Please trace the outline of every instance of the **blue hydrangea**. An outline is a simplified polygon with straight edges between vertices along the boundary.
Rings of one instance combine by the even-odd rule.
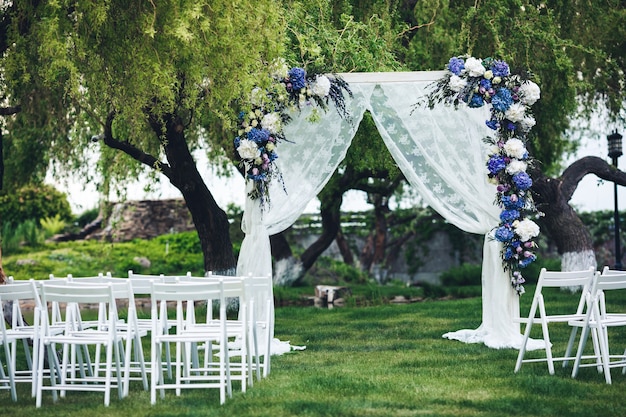
[[[526,267],[537,259],[535,255],[531,255],[533,256],[523,258],[519,260],[519,265],[521,268],[525,268]]]
[[[509,260],[515,256],[516,252],[513,247],[509,246],[507,246],[504,251],[503,256],[505,260]]]
[[[533,185],[532,180],[529,175],[525,172],[521,172],[516,174],[513,176],[513,181],[517,188],[521,190],[528,190]]]
[[[485,78],[483,78],[480,82],[480,86],[486,89],[487,90],[491,88],[492,86],[492,85],[491,81]]]
[[[491,103],[494,109],[501,112],[505,112],[513,103],[513,98],[510,90],[506,88],[499,88],[496,93],[491,99]]]
[[[504,159],[504,158],[499,155],[492,155],[489,160],[487,165],[488,169],[491,174],[496,174],[506,167],[506,163]]]
[[[509,209],[511,210],[503,210],[500,214],[500,219],[501,221],[506,223],[510,223],[519,218],[520,217],[520,213],[519,211],[514,209]]]
[[[493,130],[497,130],[499,127],[499,122],[495,119],[491,119],[486,121],[486,125]]]
[[[516,201],[512,201],[510,196],[503,196],[501,200],[503,205],[505,209],[520,209],[524,207],[525,205],[525,199],[519,197]]]
[[[496,229],[495,233],[495,237],[498,241],[502,242],[506,242],[510,241],[514,238],[514,234],[513,230],[509,227],[505,226],[501,226]]]
[[[507,124],[507,129],[510,131],[515,131],[517,129],[517,125],[514,123],[509,121]]]
[[[478,94],[473,94],[468,104],[470,108],[478,108],[483,106],[484,105],[484,101],[482,96]]]
[[[241,137],[235,137],[234,142],[235,149],[236,148],[238,148],[240,144],[241,139],[239,138]]]
[[[448,70],[454,74],[455,75],[459,76],[461,73],[465,68],[463,59],[462,59],[455,57],[451,57],[449,61],[448,66]]]
[[[499,60],[495,60],[492,65],[491,68],[492,71],[494,76],[501,77],[505,77],[509,75],[510,75],[510,69],[508,64],[504,61]]]
[[[250,130],[247,134],[247,138],[252,141],[258,144],[266,143],[269,138],[270,134],[268,130],[255,128]]]
[[[289,71],[288,76],[294,90],[300,90],[306,86],[306,72],[303,68],[295,67]]]

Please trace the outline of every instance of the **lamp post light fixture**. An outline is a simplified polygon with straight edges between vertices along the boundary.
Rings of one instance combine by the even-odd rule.
[[[614,220],[615,228],[614,226],[615,252],[615,264],[614,269],[618,270],[622,270],[620,236],[620,227],[618,203],[618,189],[617,183],[614,182]],[[612,164],[616,169],[618,165],[618,158],[623,155],[622,148],[622,135],[621,135],[615,131],[613,133],[607,136],[608,142],[608,147],[609,151],[608,155],[612,160]]]

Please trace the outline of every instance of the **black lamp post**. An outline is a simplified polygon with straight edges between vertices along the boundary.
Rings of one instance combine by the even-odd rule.
[[[615,264],[614,269],[622,271],[620,239],[620,227],[618,204],[618,193],[617,184],[614,182],[614,220],[615,228],[614,226],[615,238]],[[616,131],[607,136],[608,142],[608,147],[609,151],[608,155],[612,160],[612,164],[616,169],[618,165],[618,158],[623,155],[622,148],[622,136]]]

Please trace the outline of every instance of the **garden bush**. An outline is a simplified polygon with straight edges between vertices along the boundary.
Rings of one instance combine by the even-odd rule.
[[[33,219],[36,223],[45,218],[52,218],[57,215],[63,220],[68,221],[72,220],[72,212],[66,195],[49,185],[41,184],[43,185],[28,185],[12,193],[0,195],[0,218],[2,222],[17,225]]]

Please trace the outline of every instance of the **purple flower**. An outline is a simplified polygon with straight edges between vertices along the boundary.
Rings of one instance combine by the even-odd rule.
[[[529,175],[525,172],[519,172],[513,176],[513,181],[517,188],[521,190],[527,190],[532,187],[532,180]]]
[[[509,227],[505,226],[501,226],[496,229],[495,236],[496,239],[501,242],[507,242],[513,239],[514,235],[514,234],[513,230]]]
[[[494,76],[501,77],[505,77],[509,75],[510,75],[510,69],[508,64],[504,61],[499,60],[495,60],[492,65],[491,68],[492,71]]]
[[[291,82],[293,90],[299,90],[305,87],[306,83],[306,72],[303,68],[295,67],[288,72],[289,80]]]
[[[503,222],[508,223],[512,222],[520,217],[520,213],[518,210],[514,209],[509,209],[511,210],[505,210],[500,213],[500,220]]]
[[[463,59],[462,59],[455,57],[451,57],[449,61],[448,66],[448,70],[454,74],[455,75],[459,76],[461,73],[465,68]]]
[[[504,159],[499,155],[496,154],[491,156],[487,164],[488,169],[491,174],[496,174],[506,167],[506,163]]]
[[[510,90],[506,88],[499,88],[496,92],[496,94],[492,97],[491,102],[494,109],[501,112],[505,112],[513,103],[513,99]]]

